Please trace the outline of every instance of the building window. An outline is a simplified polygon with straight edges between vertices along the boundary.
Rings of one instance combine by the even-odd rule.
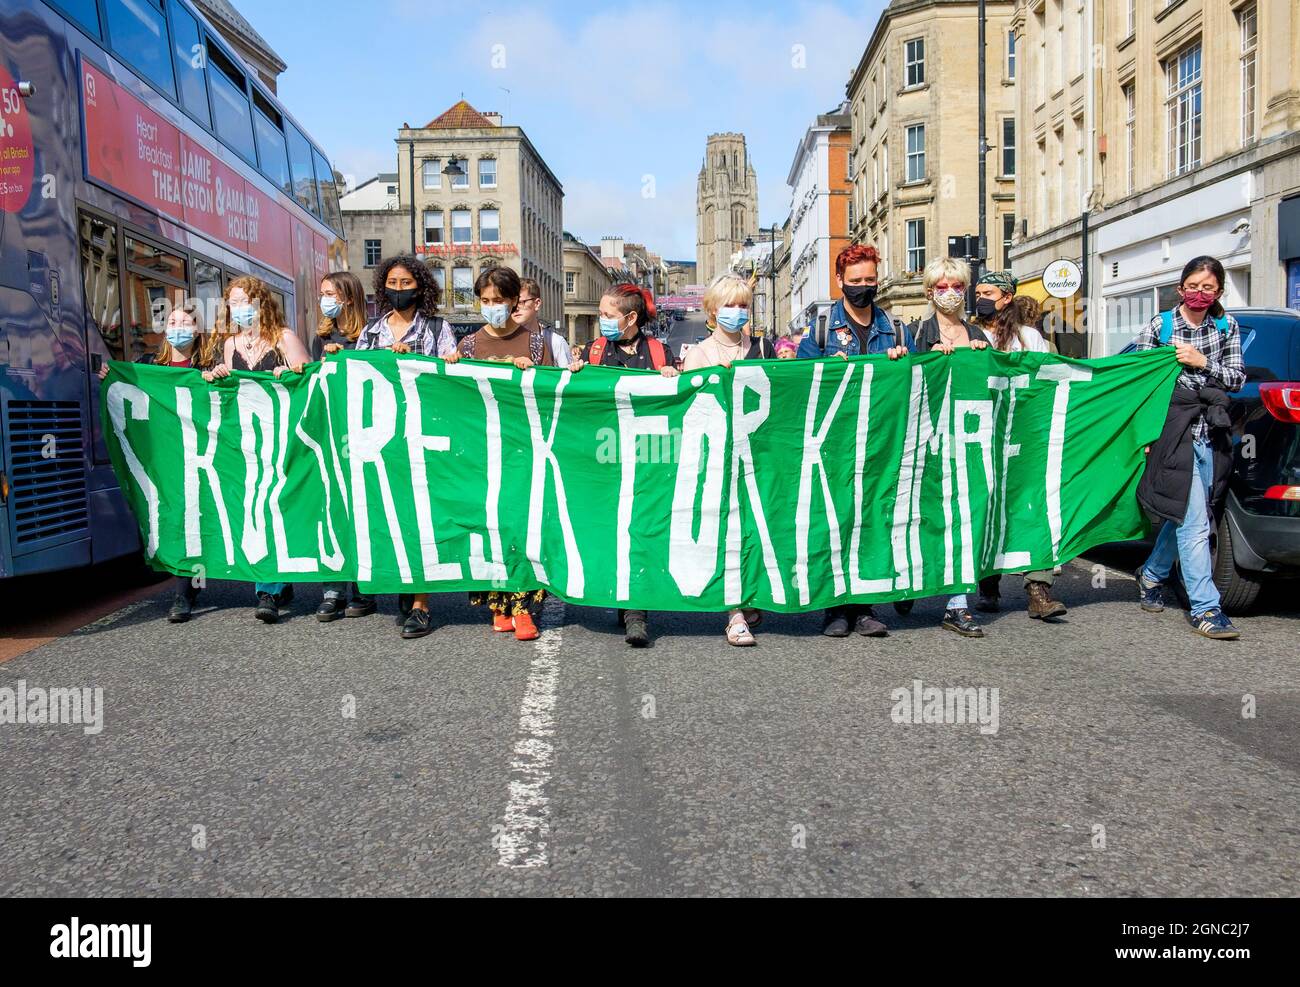
[[[453,270],[453,307],[460,309],[467,309],[472,307],[474,303],[473,278],[473,273],[471,268],[467,266],[455,266]]]
[[[878,199],[880,192],[880,185],[879,162],[878,158],[874,153],[871,160],[872,182],[872,191],[871,200],[873,203]]]
[[[479,209],[479,243],[500,243],[499,210],[494,209]]]
[[[906,127],[906,180],[910,182],[921,181],[925,179],[925,124],[917,124]]]
[[[919,272],[923,270],[926,264],[925,235],[925,219],[912,219],[906,221],[907,249],[907,269],[911,272]]]
[[[888,193],[890,176],[888,147],[887,142],[882,142],[881,148],[882,152],[881,187],[883,192]]]
[[[1002,219],[1002,246],[1003,268],[1010,271],[1012,267],[1010,252],[1014,235],[1016,219],[1014,213],[1004,213]]]
[[[434,280],[438,287],[440,297],[445,299],[446,283],[446,277],[445,270],[441,265],[433,264],[427,265],[431,272]]]
[[[1136,127],[1135,84],[1131,82],[1123,87],[1123,93],[1126,110],[1126,122],[1125,127],[1127,192],[1131,195],[1135,189],[1135,149]]]
[[[1257,9],[1254,4],[1243,9],[1238,15],[1240,30],[1241,48],[1242,122],[1242,140],[1244,146],[1256,140],[1256,59],[1257,37]]]
[[[451,159],[448,165],[454,164],[458,166],[462,173],[452,178],[451,188],[456,189],[468,189],[470,185],[468,159]]]
[[[1015,80],[1016,76],[1016,41],[1014,29],[1007,32],[1007,76],[1008,80]]]
[[[386,191],[388,195],[397,195],[397,185],[391,184],[386,186]]]
[[[375,267],[381,262],[382,256],[382,244],[380,239],[365,239],[364,244],[364,267],[369,268]]]
[[[1005,117],[1002,122],[1002,144],[1001,155],[1002,175],[1010,177],[1016,175],[1016,126],[1014,117]]]
[[[470,209],[454,209],[452,213],[452,244],[468,244],[472,242],[471,218]]]
[[[923,38],[905,41],[905,87],[921,86],[925,81],[924,42]]]
[[[572,271],[565,271],[565,293],[571,295],[576,293],[576,272]]]
[[[441,188],[441,159],[426,159],[422,165],[422,184],[424,190],[436,190]]]
[[[424,245],[444,244],[444,212],[440,209],[426,209],[424,213]]]
[[[484,158],[479,160],[478,165],[478,180],[480,188],[496,188],[497,184],[497,164],[496,159],[490,158]]]
[[[1168,82],[1167,110],[1168,132],[1168,172],[1171,176],[1183,174],[1200,166],[1201,160],[1202,93],[1201,74],[1201,46],[1199,40],[1165,63]]]
[[[1127,0],[1126,23],[1126,36],[1131,36],[1135,33],[1136,21],[1136,0]]]

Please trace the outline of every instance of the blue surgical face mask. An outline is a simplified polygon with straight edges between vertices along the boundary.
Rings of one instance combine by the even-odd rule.
[[[716,316],[716,322],[718,326],[729,332],[738,332],[749,322],[749,313],[747,309],[736,306],[724,306],[719,309]]]
[[[621,338],[622,334],[621,319],[613,318],[599,317],[600,330],[603,337],[612,340]]]
[[[325,317],[333,319],[339,315],[342,309],[342,305],[337,298],[326,296],[320,296],[320,310]]]
[[[256,315],[256,308],[250,304],[242,305],[230,305],[230,318],[237,325],[243,328],[247,328],[253,325]]]
[[[488,324],[494,328],[502,328],[510,318],[510,306],[505,303],[498,304],[482,304],[480,308],[481,312]]]
[[[173,348],[183,348],[191,344],[195,337],[195,333],[192,328],[183,326],[166,328],[165,335],[168,342]]]

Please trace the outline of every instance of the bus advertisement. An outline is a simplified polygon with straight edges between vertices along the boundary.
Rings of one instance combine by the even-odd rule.
[[[120,493],[100,432],[98,367],[106,360],[135,360],[152,351],[173,305],[195,305],[209,330],[215,326],[225,285],[240,274],[258,275],[281,303],[289,324],[310,347],[314,341],[319,277],[347,266],[334,173],[326,158],[257,74],[187,0],[4,0],[0,20],[0,578],[91,565],[138,551],[136,527]]]

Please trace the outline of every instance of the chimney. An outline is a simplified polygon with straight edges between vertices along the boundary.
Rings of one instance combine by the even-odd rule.
[[[490,121],[493,125],[498,127],[502,126],[502,117],[500,113],[494,111],[482,112],[483,116]]]

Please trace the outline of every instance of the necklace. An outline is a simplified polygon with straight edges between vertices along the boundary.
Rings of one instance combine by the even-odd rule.
[[[743,350],[743,337],[735,343],[724,341],[720,334],[715,334],[713,338],[720,351],[725,347],[729,350],[734,351],[737,355]]]

